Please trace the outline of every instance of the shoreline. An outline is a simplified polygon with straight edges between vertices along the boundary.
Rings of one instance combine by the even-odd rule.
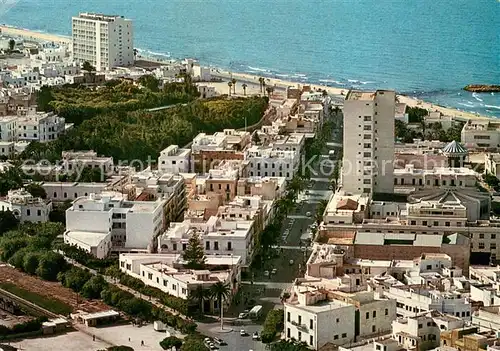
[[[463,121],[471,119],[484,119],[498,121],[499,119],[492,116],[481,115],[459,110],[455,108],[443,106],[439,105],[409,96],[396,93],[400,103],[404,103],[408,106],[424,108],[430,111],[438,111],[446,115],[450,115],[458,119]],[[2,35],[21,37],[29,40],[38,41],[48,41],[66,45],[71,44],[71,37],[62,35],[38,32],[23,28],[1,24],[0,29]],[[331,94],[337,95],[341,95],[341,92],[347,93],[348,88],[331,87],[326,85],[295,81],[271,77],[262,75],[266,80],[267,84],[277,88],[283,90],[290,86],[307,85],[314,89],[325,90]],[[258,81],[259,75],[255,74],[236,72],[232,72],[226,69],[210,66],[212,75],[227,80],[233,78],[241,82],[242,81],[255,85],[259,85]],[[160,63],[165,61],[153,57],[141,56],[141,60]],[[220,86],[218,90],[222,90]]]

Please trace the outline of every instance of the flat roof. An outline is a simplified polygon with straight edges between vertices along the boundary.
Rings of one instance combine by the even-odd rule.
[[[73,240],[78,241],[91,247],[95,247],[99,245],[110,233],[91,232],[77,231],[66,231],[65,235]]]

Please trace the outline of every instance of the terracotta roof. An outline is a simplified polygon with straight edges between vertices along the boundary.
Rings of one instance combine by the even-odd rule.
[[[343,199],[338,202],[337,205],[337,209],[344,210],[356,210],[358,207],[358,202],[348,198],[347,199]]]

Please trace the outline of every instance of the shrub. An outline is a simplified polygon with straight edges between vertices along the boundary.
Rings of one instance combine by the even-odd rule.
[[[281,309],[276,309],[270,311],[266,317],[261,335],[261,339],[263,343],[269,343],[273,341],[277,333],[282,331],[284,326],[284,311]]]

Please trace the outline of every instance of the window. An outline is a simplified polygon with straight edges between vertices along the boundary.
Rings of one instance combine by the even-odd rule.
[[[291,316],[290,312],[287,312],[287,322],[290,322],[291,318]]]
[[[300,343],[302,335],[302,334],[299,330],[298,335],[298,340]]]
[[[299,325],[303,323],[300,322],[302,322],[302,318],[299,314],[298,319],[298,323]]]
[[[365,131],[371,131],[371,125],[365,125],[363,129]]]
[[[479,238],[482,239],[484,239],[484,234],[479,234]]]
[[[479,242],[478,245],[479,250],[480,249],[484,249],[485,247],[485,243],[483,242]]]
[[[376,331],[376,327],[374,324],[372,327],[372,332],[375,333]]]
[[[449,227],[450,226],[450,222],[445,222],[445,226]]]
[[[364,134],[364,139],[366,140],[371,139],[371,135],[369,134]]]
[[[490,243],[490,250],[496,250],[496,243]]]
[[[310,319],[309,328],[310,329],[312,330],[313,328],[313,319]]]
[[[313,343],[313,336],[311,335],[310,338],[309,343],[312,347]]]
[[[214,244],[214,250],[219,250],[219,246],[217,241],[215,241]]]
[[[346,338],[347,336],[346,332],[345,334],[344,332],[342,335],[342,338]]]
[[[290,338],[290,328],[287,328],[287,338]]]
[[[27,212],[27,216],[30,216],[31,215],[30,210],[31,209],[27,209],[26,214]]]
[[[420,329],[424,326],[422,324],[418,324],[418,329]]]
[[[496,239],[496,234],[491,234],[491,238],[492,240]]]
[[[208,241],[206,241],[206,245],[205,248],[206,250],[210,250],[210,242]]]
[[[364,152],[363,155],[363,157],[371,157],[371,152]]]
[[[385,315],[388,315],[388,309],[385,309]]]
[[[374,319],[375,317],[376,319],[376,311],[373,311],[373,315],[372,313]]]
[[[177,251],[177,245],[175,242],[173,245],[173,251]]]
[[[366,312],[366,319],[369,319],[369,314],[370,316],[369,312]]]

